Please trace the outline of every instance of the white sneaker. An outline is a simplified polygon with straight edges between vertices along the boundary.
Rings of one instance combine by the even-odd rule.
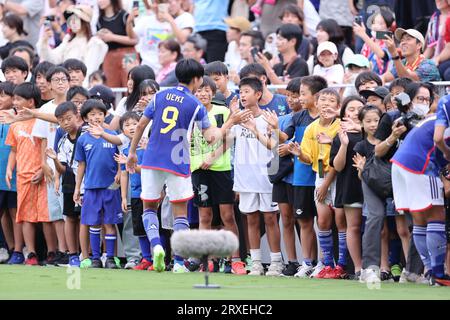
[[[297,269],[297,273],[294,276],[294,277],[305,278],[309,277],[313,272],[314,271],[314,267],[311,265],[307,265],[304,261],[301,266]]]
[[[272,262],[269,267],[268,270],[265,275],[268,276],[281,276],[284,268],[283,264],[280,260],[280,262]]]
[[[325,267],[325,266],[320,260],[314,268],[313,267],[313,272],[311,273],[309,277],[311,278],[315,278]]]
[[[0,263],[4,263],[8,261],[9,259],[9,254],[7,249],[5,248],[0,248]]]
[[[139,260],[133,259],[132,259],[128,261],[125,266],[124,269],[132,269],[138,265],[139,264]]]
[[[105,266],[107,258],[107,254],[105,253],[103,253],[100,259],[102,263],[103,267],[104,269],[105,267]]]
[[[187,266],[177,263],[175,263],[173,267],[173,273],[189,273],[189,270],[185,267]]]
[[[429,278],[423,275],[419,275],[415,273],[407,271],[404,267],[403,269],[399,280],[399,283],[413,283],[429,285]]]
[[[379,270],[373,269],[375,268],[368,268],[363,271],[365,272],[361,272],[360,282],[368,284],[380,283],[381,281],[379,273]]]
[[[248,275],[255,276],[259,276],[264,275],[264,268],[261,262],[255,261],[253,261],[252,267],[250,273],[249,271]]]

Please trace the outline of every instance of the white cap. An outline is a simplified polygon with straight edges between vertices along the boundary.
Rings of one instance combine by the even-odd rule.
[[[398,28],[395,32],[395,38],[399,41],[401,41],[401,39],[404,35],[405,33],[418,40],[420,41],[422,45],[422,49],[424,48],[425,44],[425,40],[422,34],[418,31],[414,29],[409,29]]]
[[[328,51],[332,53],[333,54],[337,54],[338,52],[336,45],[332,42],[328,41],[327,41],[320,43],[317,49],[317,56],[318,56],[324,51]]]

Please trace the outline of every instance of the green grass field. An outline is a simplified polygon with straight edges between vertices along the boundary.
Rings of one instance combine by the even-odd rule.
[[[389,300],[400,299],[450,299],[450,287],[431,287],[424,285],[389,283],[382,283],[380,289],[369,290],[367,286],[356,281],[258,277],[212,274],[209,282],[221,285],[221,289],[194,289],[192,285],[203,283],[203,274],[199,273],[183,274],[174,274],[167,272],[160,274],[154,272],[123,270],[80,270],[80,289],[67,289],[67,283],[71,275],[67,273],[67,269],[60,267],[40,267],[0,265],[0,300],[13,299],[160,299],[178,299],[187,300],[218,299],[222,300],[233,299],[296,299],[385,299]]]

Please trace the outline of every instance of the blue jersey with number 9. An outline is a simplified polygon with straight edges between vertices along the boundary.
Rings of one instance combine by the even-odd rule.
[[[181,176],[190,176],[190,145],[191,133],[195,122],[201,130],[206,129],[210,127],[206,109],[196,97],[184,86],[178,86],[178,87],[165,90],[157,93],[144,111],[144,116],[152,120],[151,131],[148,145],[143,158],[142,167],[148,169],[153,169],[165,171]]]

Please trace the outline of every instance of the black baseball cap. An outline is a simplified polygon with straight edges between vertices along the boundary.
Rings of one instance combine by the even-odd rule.
[[[382,100],[390,93],[388,89],[387,88],[383,86],[378,86],[380,87],[377,87],[373,90],[363,90],[359,92],[360,95],[366,99],[371,96],[376,96],[382,99]]]
[[[108,110],[113,106],[115,100],[115,96],[113,92],[109,87],[102,85],[97,85],[88,90],[90,91],[89,92],[90,98],[97,99],[101,99],[104,103]]]

